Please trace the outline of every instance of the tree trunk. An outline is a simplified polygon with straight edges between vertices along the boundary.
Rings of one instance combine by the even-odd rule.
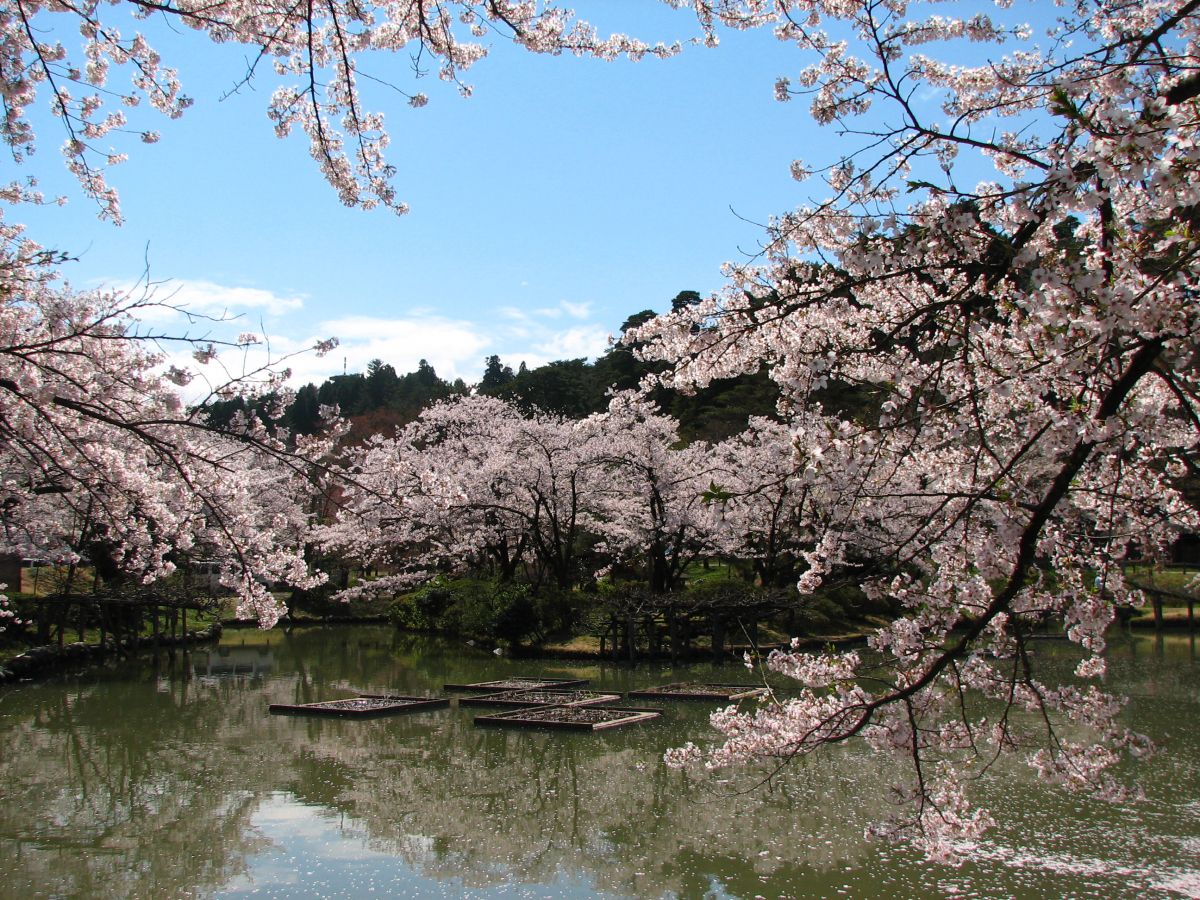
[[[714,661],[719,660],[723,657],[726,631],[726,624],[723,618],[719,616],[715,616],[712,621],[711,636],[711,650]]]
[[[672,665],[677,665],[679,657],[679,631],[678,622],[673,608],[668,607],[665,614],[669,647],[670,660]]]
[[[57,642],[61,648],[65,644],[65,633],[71,604],[69,600],[60,604],[56,618]]]

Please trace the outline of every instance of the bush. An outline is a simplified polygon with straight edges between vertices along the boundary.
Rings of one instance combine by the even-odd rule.
[[[544,587],[530,595],[534,603],[537,620],[536,634],[540,639],[574,636],[588,611],[595,606],[597,599],[596,592],[564,590],[551,587]]]
[[[404,630],[419,631],[431,630],[431,627],[421,613],[412,592],[397,597],[388,609],[388,619],[396,627]]]
[[[395,599],[389,611],[389,618],[397,627],[409,630],[438,632],[487,640],[501,640],[517,643],[565,630],[575,623],[576,613],[570,599],[573,595],[556,592],[534,593],[529,585],[468,578],[439,578]]]

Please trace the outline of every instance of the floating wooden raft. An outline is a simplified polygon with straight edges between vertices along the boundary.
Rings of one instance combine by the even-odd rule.
[[[622,700],[621,694],[604,693],[588,690],[510,690],[491,694],[461,698],[458,702],[460,706],[500,706],[521,707],[544,706],[582,706],[613,702]]]
[[[588,679],[560,679],[517,676],[506,679],[465,684],[445,684],[443,689],[491,692],[505,691],[573,688],[588,685]]]
[[[270,704],[269,709],[270,713],[279,714],[311,715],[362,718],[383,716],[449,706],[449,699],[390,695],[363,695],[353,698],[297,705],[285,704]]]
[[[654,699],[705,700],[737,700],[754,696],[761,696],[767,693],[766,688],[751,685],[741,684],[682,682],[662,685],[628,692],[629,698]]]
[[[593,731],[611,728],[648,721],[661,716],[661,711],[635,708],[569,705],[526,708],[509,712],[475,717],[474,722],[478,726],[542,728]]]

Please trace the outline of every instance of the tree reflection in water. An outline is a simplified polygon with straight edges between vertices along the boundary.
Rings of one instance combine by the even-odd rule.
[[[267,703],[302,703],[347,696],[356,691],[436,695],[443,684],[519,674],[590,678],[592,689],[623,690],[669,680],[745,680],[745,673],[699,666],[669,670],[503,661],[431,640],[404,640],[379,627],[227,636],[222,651],[193,652],[5,690],[0,696],[0,756],[5,786],[0,803],[0,896],[204,896],[271,886],[272,866],[290,866],[289,878],[351,850],[392,886],[414,880],[483,891],[509,884],[573,886],[569,893],[694,897],[713,891],[738,896],[832,893],[854,878],[866,878],[877,896],[939,895],[955,872],[916,865],[912,855],[864,840],[864,826],[888,813],[883,765],[855,746],[789,768],[768,786],[751,790],[760,774],[746,773],[740,782],[698,784],[660,764],[664,749],[705,735],[710,704],[671,704],[659,722],[597,734],[482,729],[472,725],[475,709],[451,708],[364,721],[268,715]],[[1194,684],[1194,656],[1186,673],[1163,679]],[[1196,784],[1195,766],[1171,776]]]

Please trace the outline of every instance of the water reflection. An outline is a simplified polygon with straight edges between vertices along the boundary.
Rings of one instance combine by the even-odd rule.
[[[220,677],[233,675],[260,676],[271,673],[274,666],[274,657],[269,647],[252,648],[233,646],[220,646],[214,649],[194,651],[190,654],[193,675],[205,677]]]
[[[707,705],[671,704],[661,723],[596,734],[481,729],[472,726],[473,710],[456,707],[368,721],[269,716],[268,703],[306,703],[360,691],[435,694],[443,684],[527,674],[590,678],[595,688],[622,690],[675,679],[744,680],[745,672],[697,666],[672,670],[508,661],[437,641],[406,639],[379,627],[232,634],[215,650],[164,656],[47,683],[21,685],[0,694],[0,755],[5,787],[0,800],[0,896],[226,896],[256,891],[269,896],[360,896],[369,890],[427,896],[800,896],[848,891],[852,896],[944,896],[948,891],[1032,897],[1074,893],[1081,882],[1104,896],[1195,896],[1200,884],[1193,862],[1200,839],[1200,781],[1194,644],[1186,638],[1128,642],[1116,648],[1111,677],[1133,695],[1132,724],[1171,744],[1170,753],[1148,764],[1150,801],[1131,812],[1045,792],[1014,768],[983,787],[1006,810],[1010,824],[977,850],[977,861],[958,870],[923,865],[905,852],[864,840],[864,826],[886,814],[884,764],[853,746],[788,770],[768,787],[737,795],[752,784],[749,774],[729,783],[698,783],[660,765],[663,749],[706,734]]]
[[[70,690],[27,689],[10,692],[3,697],[4,729],[0,734],[0,759],[4,759],[4,795],[0,803],[0,868],[5,874],[3,892],[14,897],[52,894],[74,896],[165,896],[185,886],[195,890],[215,889],[245,868],[246,861],[260,846],[248,825],[256,804],[253,793],[242,789],[228,763],[178,735],[222,727],[218,705],[191,702],[194,693],[182,679],[166,692],[155,691],[153,683],[96,685]]]

